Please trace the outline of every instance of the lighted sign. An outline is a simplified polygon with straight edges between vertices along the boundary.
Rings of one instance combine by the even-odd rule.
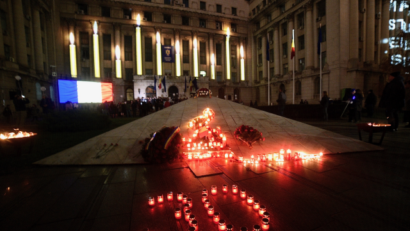
[[[403,18],[390,18],[389,21],[389,31],[395,31],[391,37],[387,38],[383,38],[381,41],[382,44],[388,44],[391,51],[390,55],[390,64],[397,65],[408,66],[410,62],[410,59],[405,55],[403,53],[410,50],[410,45],[407,37],[410,32],[410,23]],[[396,15],[400,17],[400,15],[405,15],[407,14],[402,12],[406,11],[407,13],[410,8],[409,1],[401,0],[390,0],[390,15]],[[390,52],[386,50],[384,53],[387,54]]]

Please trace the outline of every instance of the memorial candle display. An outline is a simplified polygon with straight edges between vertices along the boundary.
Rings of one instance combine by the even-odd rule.
[[[191,226],[195,228],[195,230],[200,230],[198,228],[198,224],[197,220],[193,220],[191,223]]]
[[[175,211],[175,218],[179,220],[179,218],[180,220],[182,216],[181,212],[181,209],[180,208],[176,208]]]
[[[185,221],[189,222],[189,218],[191,214],[191,210],[186,210],[184,214]]]
[[[177,195],[177,200],[178,202],[182,202],[183,194],[182,192],[178,192]]]
[[[269,220],[265,218],[263,218],[262,221],[262,230],[269,230],[270,226],[269,224]]]
[[[238,193],[238,189],[237,185],[232,185],[232,192],[233,194],[237,194]]]
[[[242,189],[240,193],[241,200],[242,199],[246,199],[246,190],[244,189]]]
[[[247,204],[249,205],[253,205],[254,201],[254,199],[253,195],[248,195],[247,200]]]
[[[228,191],[228,185],[223,185],[222,187],[222,191],[225,195]]]
[[[187,203],[187,197],[188,199],[187,195],[183,195],[182,198],[182,203],[185,204]]]
[[[205,202],[208,198],[208,196],[205,192],[203,195],[202,193],[202,203],[206,203]]]
[[[253,230],[254,231],[260,231],[261,229],[260,225],[254,225]]]
[[[220,213],[218,212],[214,212],[213,221],[215,224],[218,224],[220,219]]]
[[[169,201],[173,201],[173,192],[171,191],[169,193],[168,191],[167,197],[168,202]]]
[[[195,220],[195,215],[191,214],[189,217],[189,225],[192,226],[192,221]]]
[[[253,208],[255,211],[259,211],[260,205],[260,204],[259,200],[254,200],[253,207]]]
[[[192,198],[188,198],[187,201],[188,206],[189,204],[189,208],[192,208],[192,204],[193,206],[192,202]]]
[[[155,205],[155,199],[153,197],[149,197],[148,202],[148,203],[151,207]]]
[[[185,214],[185,211],[190,209],[189,204],[184,204],[183,209]]]
[[[268,219],[270,222],[270,214],[268,212],[264,212],[263,215],[263,219]]]
[[[212,185],[211,188],[211,193],[212,195],[216,195],[217,193],[217,186],[216,185]]]
[[[209,209],[207,208],[210,206],[210,202],[207,198],[207,201],[206,199],[204,205],[205,209]]]
[[[211,204],[208,208],[208,209],[207,213],[209,217],[213,217],[214,213],[214,208]]]
[[[266,206],[262,205],[261,205],[259,209],[259,216],[262,217],[263,217],[264,212],[266,212]]]
[[[268,161],[272,161],[273,159],[273,155],[272,154],[268,154]]]
[[[158,195],[157,199],[159,204],[163,203],[163,195]]]
[[[218,230],[221,231],[225,231],[226,229],[226,227],[225,220],[221,219],[222,220],[219,220]]]
[[[228,224],[226,227],[226,231],[233,231],[233,225],[232,224]]]

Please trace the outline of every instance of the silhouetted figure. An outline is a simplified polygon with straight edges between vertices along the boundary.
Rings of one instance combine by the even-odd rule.
[[[373,90],[369,90],[368,93],[367,97],[366,95],[365,106],[367,111],[367,115],[369,118],[373,117],[374,111],[375,106],[377,102],[377,98],[375,94],[374,95]]]
[[[283,89],[281,88],[279,88],[278,99],[276,101],[278,104],[279,111],[279,115],[284,116],[284,112],[286,101],[286,95]]]
[[[323,91],[322,100],[321,98],[320,104],[322,108],[323,115],[323,119],[326,121],[328,121],[328,113],[329,99],[327,91]]]

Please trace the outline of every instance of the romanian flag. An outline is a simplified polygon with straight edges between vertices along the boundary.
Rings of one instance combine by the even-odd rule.
[[[174,130],[170,135],[167,140],[164,146],[164,149],[167,150],[169,146],[170,146],[173,139],[180,131],[180,127],[177,126]]]
[[[295,55],[295,51],[294,36],[294,31],[292,34],[292,40],[291,55],[291,59],[293,59]]]
[[[158,89],[161,89],[162,87],[162,78],[159,78],[159,82]]]

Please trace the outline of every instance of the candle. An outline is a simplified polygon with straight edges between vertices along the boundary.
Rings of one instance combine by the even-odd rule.
[[[280,154],[284,154],[284,149],[280,149]]]
[[[233,194],[237,194],[238,193],[238,189],[237,185],[232,185],[232,192]]]
[[[253,205],[254,201],[254,199],[253,195],[248,195],[247,200],[247,204],[249,205]]]
[[[209,209],[207,208],[210,206],[210,202],[207,198],[207,201],[206,199],[204,205],[205,209]]]
[[[189,204],[185,204],[184,203],[183,208],[184,214],[186,210],[189,210]]]
[[[226,227],[226,231],[233,231],[233,225],[232,224],[228,224]]]
[[[238,156],[238,161],[241,162],[243,162],[243,157],[241,155],[239,158]]]
[[[242,199],[246,199],[246,190],[242,189],[240,193],[241,200]]]
[[[187,201],[188,206],[189,204],[189,208],[192,208],[193,204],[192,203],[192,198],[188,198]]]
[[[279,154],[278,153],[274,153],[273,156],[273,158],[276,162],[279,156]]]
[[[226,227],[225,220],[221,219],[222,220],[219,220],[218,230],[223,231],[227,230],[226,229]]]
[[[192,226],[192,221],[195,220],[195,215],[191,214],[189,217],[189,225]]]
[[[205,192],[203,195],[202,193],[202,203],[206,203],[205,202],[208,198],[208,196]]]
[[[268,219],[270,222],[270,214],[268,212],[264,212],[263,217],[263,219]]]
[[[254,231],[260,231],[261,229],[260,225],[254,225],[253,230]]]
[[[148,203],[150,206],[154,206],[155,204],[155,199],[153,197],[149,197],[149,199]]]
[[[171,191],[169,192],[168,192],[167,196],[167,200],[170,201],[174,200],[173,199],[173,192]]]
[[[182,201],[183,193],[182,192],[178,192],[177,195],[177,201],[180,202]]]
[[[195,231],[197,229],[194,227],[189,227],[188,231]]]
[[[230,153],[229,156],[231,158],[233,158],[233,153]]]
[[[192,142],[191,138],[189,138],[188,142]]]
[[[190,128],[193,127],[193,123],[191,122],[189,122],[189,126]]]
[[[240,231],[248,231],[247,227],[241,227]]]
[[[158,203],[163,203],[163,195],[158,195],[157,199],[158,201]]]
[[[195,230],[200,230],[198,228],[198,224],[197,220],[193,220],[191,223],[191,226],[195,228]]]
[[[254,155],[251,155],[251,160],[253,160],[254,159]]]
[[[218,212],[214,212],[213,221],[215,224],[218,224],[220,219],[220,213]]]
[[[228,191],[228,186],[227,185],[223,185],[222,188],[223,193],[225,193],[225,195]]]
[[[191,210],[186,210],[185,213],[184,218],[186,219],[184,220],[188,222],[189,220],[189,218],[191,214]]]
[[[273,155],[272,154],[268,154],[268,160],[271,161],[272,161],[273,157]]]
[[[223,142],[224,147],[226,144],[226,142],[227,140],[225,136],[222,138]]]
[[[192,154],[188,154],[188,159],[191,160],[192,160]]]
[[[212,185],[211,188],[211,193],[212,195],[216,195],[217,193],[217,186],[216,185]]]
[[[180,208],[176,208],[175,211],[175,218],[179,220],[179,218],[180,220],[182,215],[181,214],[181,209]]]
[[[211,204],[208,208],[208,211],[207,212],[209,217],[213,217],[214,213],[214,208]]]
[[[265,218],[263,218],[262,221],[262,230],[269,230],[270,226],[269,224],[269,220]]]
[[[261,205],[259,209],[259,216],[262,217],[263,217],[264,212],[266,212],[266,206],[262,205]]]
[[[202,194],[208,194],[208,191],[205,187],[202,191]]]
[[[257,161],[260,161],[261,159],[260,155],[257,155]]]
[[[225,155],[225,158],[228,158],[229,156],[227,152]]]
[[[187,197],[188,199],[187,195],[183,195],[182,198],[182,203],[185,204],[187,203]]]
[[[266,161],[266,157],[263,153],[261,160],[261,161],[265,162]]]
[[[255,211],[259,211],[260,205],[260,204],[259,200],[254,200],[253,208]]]
[[[287,154],[291,154],[291,150],[289,149],[287,149]]]

